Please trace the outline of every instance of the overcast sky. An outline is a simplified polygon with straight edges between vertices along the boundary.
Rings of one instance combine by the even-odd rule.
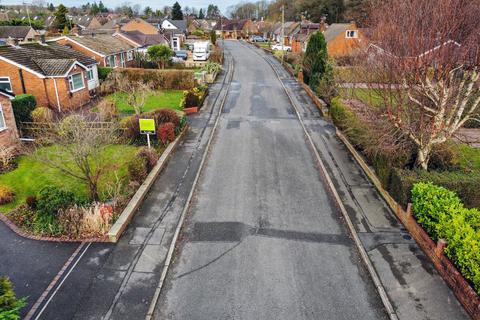
[[[114,8],[128,2],[132,5],[139,4],[144,8],[148,5],[154,9],[161,9],[165,6],[172,6],[175,0],[158,0],[154,1],[148,0],[102,0],[105,5],[109,8]],[[227,9],[228,7],[241,1],[242,0],[184,0],[179,2],[182,7],[188,6],[189,7],[194,7],[198,9],[208,7],[209,4],[214,4],[219,7],[223,14],[227,14]],[[78,7],[88,2],[93,3],[94,0],[43,0],[46,2],[53,2],[55,6],[61,3],[67,6],[76,6]],[[5,4],[21,4],[23,0],[0,0],[0,3]],[[27,0],[28,3],[35,2],[34,0]],[[96,0],[97,3],[101,0]]]

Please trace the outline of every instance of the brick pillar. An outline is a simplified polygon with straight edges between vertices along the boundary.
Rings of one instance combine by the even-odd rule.
[[[298,80],[300,83],[304,83],[304,79],[303,70],[299,70],[298,73]]]
[[[435,250],[435,254],[439,257],[441,257],[443,255],[445,247],[446,247],[447,243],[448,242],[444,239],[439,239],[436,246]]]

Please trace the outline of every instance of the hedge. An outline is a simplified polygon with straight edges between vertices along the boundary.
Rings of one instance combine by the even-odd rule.
[[[98,70],[98,76],[101,81],[105,80],[109,74],[113,71],[113,68],[107,67],[99,67]]]
[[[431,183],[416,183],[412,190],[412,205],[413,211],[418,221],[425,229],[434,240],[443,239],[447,240],[447,245],[445,253],[457,267],[464,277],[472,283],[475,290],[480,294],[480,211],[477,209],[467,209],[455,193],[444,188],[435,185]]]
[[[410,196],[411,191],[415,183],[422,182],[430,182],[448,189],[454,191],[464,203],[467,207],[471,208],[475,207],[480,208],[480,173],[466,173],[459,171],[436,171],[414,170],[405,170],[396,168],[392,170],[392,174],[390,178],[390,182],[387,188],[391,196],[404,207],[412,200]]]
[[[178,90],[189,90],[194,88],[196,84],[193,70],[166,70],[150,69],[128,68],[117,69],[113,72],[119,72],[122,76],[127,78],[130,81],[151,83],[155,90],[167,89]]]
[[[32,122],[32,117],[31,113],[35,108],[37,104],[36,100],[34,96],[29,94],[21,94],[16,96],[12,101],[12,106],[14,114],[15,120],[18,126],[23,122]]]

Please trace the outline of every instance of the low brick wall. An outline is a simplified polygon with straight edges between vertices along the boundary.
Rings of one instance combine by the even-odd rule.
[[[343,134],[337,128],[337,135],[351,153],[391,208],[413,238],[423,251],[429,258],[438,272],[451,289],[459,301],[471,317],[476,320],[480,320],[480,297],[456,268],[452,262],[445,256],[444,251],[446,244],[442,239],[435,243],[421,226],[417,222],[409,205],[406,211],[396,202],[382,186],[378,178],[359,153],[354,148]]]

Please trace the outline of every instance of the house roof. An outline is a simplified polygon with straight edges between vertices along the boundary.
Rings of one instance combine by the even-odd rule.
[[[34,43],[24,44],[17,46],[0,46],[0,56],[43,76],[61,76],[67,73],[73,65],[77,62],[85,66],[96,64],[97,62],[93,59],[79,52],[65,46],[53,42],[46,44]]]
[[[125,37],[142,47],[154,45],[159,44],[168,44],[168,41],[164,35],[160,33],[152,35],[150,34],[143,34],[142,32],[138,31],[123,31],[119,33],[119,35]]]
[[[167,20],[168,21],[178,29],[184,32],[187,30],[187,20],[180,20],[166,19],[163,21]]]
[[[338,36],[343,33],[344,33],[350,28],[352,28],[352,24],[348,23],[335,23],[328,26],[328,27],[324,32],[325,39],[327,43],[333,40]]]
[[[216,29],[219,30],[231,31],[236,30],[238,31],[243,30],[243,29],[245,25],[248,20],[226,20],[228,21],[224,21],[220,24],[217,24]]]
[[[85,16],[77,16],[72,18],[72,22],[77,25],[84,29],[88,28],[93,19],[96,17],[88,15],[83,15]]]
[[[104,24],[105,25],[102,25],[101,29],[115,29],[116,25],[123,25],[129,22],[130,20],[129,18],[123,17],[119,17],[121,18],[116,18],[112,19]]]
[[[126,42],[119,39],[110,34],[97,34],[93,35],[71,36],[64,36],[67,38],[82,45],[83,46],[103,55],[108,55],[128,51],[134,49],[134,47]]]
[[[29,32],[32,28],[29,26],[0,26],[0,38],[11,38],[22,39],[26,37]]]

